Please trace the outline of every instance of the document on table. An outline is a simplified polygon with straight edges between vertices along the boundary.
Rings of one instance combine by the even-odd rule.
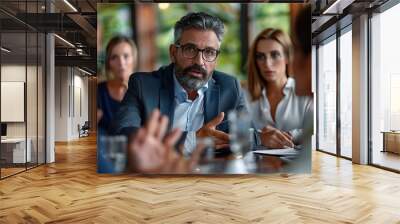
[[[266,149],[265,147],[261,146],[256,146],[254,149],[253,153],[261,155],[276,156],[296,156],[299,152],[299,150],[292,148],[273,149]]]

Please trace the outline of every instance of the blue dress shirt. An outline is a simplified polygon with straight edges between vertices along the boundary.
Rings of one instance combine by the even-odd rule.
[[[174,109],[173,128],[179,128],[183,131],[187,132],[186,137],[184,143],[183,154],[187,156],[192,153],[196,146],[196,131],[202,127],[204,123],[204,100],[205,92],[208,88],[208,82],[197,91],[198,95],[196,99],[192,100],[188,99],[188,95],[186,91],[180,84],[176,78],[175,74],[173,75],[174,83]]]

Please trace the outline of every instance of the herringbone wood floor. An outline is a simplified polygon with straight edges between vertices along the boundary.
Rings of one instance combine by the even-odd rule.
[[[95,138],[91,137],[67,144],[56,144],[56,163],[40,167],[7,179],[0,181],[0,223],[178,223],[374,223],[400,223],[400,175],[368,166],[351,165],[351,162],[318,152],[313,153],[313,174],[307,175],[228,176],[136,176],[128,175],[116,176],[96,174],[96,157]]]

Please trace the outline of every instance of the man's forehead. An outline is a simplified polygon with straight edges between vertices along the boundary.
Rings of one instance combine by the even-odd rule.
[[[198,47],[209,47],[218,48],[220,44],[220,43],[214,31],[210,30],[209,30],[188,29],[183,31],[180,42],[181,44],[185,44],[190,43],[195,45]]]

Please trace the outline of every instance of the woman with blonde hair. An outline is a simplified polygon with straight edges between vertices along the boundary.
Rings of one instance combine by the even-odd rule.
[[[120,104],[127,90],[128,86],[129,76],[133,73],[136,66],[137,58],[137,49],[135,43],[130,38],[123,36],[115,36],[108,42],[106,49],[105,67],[107,76],[111,77],[108,81],[102,82],[98,84],[97,97],[97,110],[98,128],[105,133],[109,133],[111,122],[116,112],[119,110]]]
[[[293,147],[300,142],[302,135],[302,129],[305,116],[312,108],[312,99],[307,96],[297,96],[295,93],[295,80],[289,76],[289,71],[293,56],[292,43],[289,36],[281,30],[269,28],[262,31],[255,39],[249,51],[248,60],[248,106],[260,138],[261,144],[269,148],[280,148]]]

